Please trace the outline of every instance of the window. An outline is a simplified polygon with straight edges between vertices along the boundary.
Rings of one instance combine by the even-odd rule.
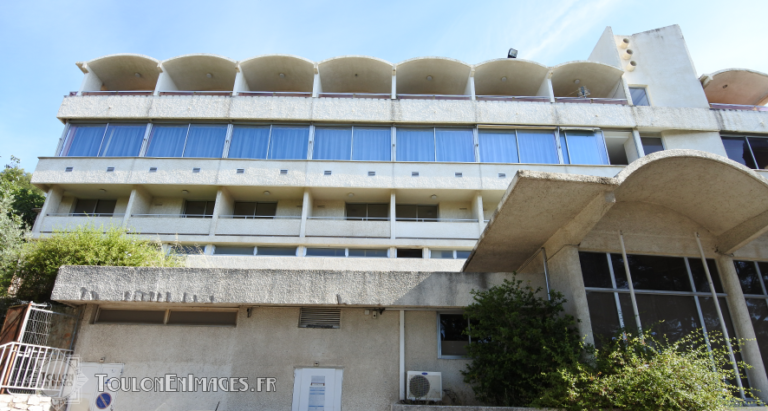
[[[480,162],[487,163],[518,163],[519,161],[516,132],[513,130],[480,130],[479,135],[479,140]]]
[[[399,128],[396,130],[397,140],[397,145],[396,149],[397,157],[397,161],[412,161],[435,162],[434,139],[434,129],[411,129]]]
[[[169,247],[169,254],[182,255],[204,255],[204,248],[197,245],[188,245],[174,244]]]
[[[301,308],[300,311],[299,324],[299,328],[312,328],[335,329],[340,329],[340,322],[341,310],[337,308]]]
[[[116,200],[93,200],[77,199],[72,215],[77,216],[113,216],[116,205]]]
[[[103,142],[99,151],[99,156],[108,157],[139,157],[147,126],[144,124],[109,124],[107,128]]]
[[[645,87],[629,87],[631,97],[632,101],[635,106],[651,106],[648,98],[647,91]]]
[[[453,359],[462,359],[466,357],[466,347],[471,341],[470,337],[464,334],[464,331],[468,329],[471,325],[470,321],[464,318],[463,314],[453,313],[437,313],[438,329],[438,358]]]
[[[277,204],[276,202],[234,202],[234,214],[233,218],[274,218],[276,214]]]
[[[472,129],[430,128],[397,128],[397,161],[448,162],[475,162],[474,154],[473,133]]]
[[[352,127],[315,127],[313,159],[320,160],[350,160],[352,148]]]
[[[459,250],[438,250],[430,249],[430,258],[435,259],[467,259],[471,251]]]
[[[348,203],[346,205],[346,220],[370,220],[387,221],[389,214],[389,204],[370,204]]]
[[[561,133],[561,147],[563,160],[565,164],[602,165],[610,164],[608,158],[602,133],[593,131],[569,130]]]
[[[98,155],[104,135],[106,129],[106,125],[103,124],[99,125],[71,125],[66,138],[65,143],[60,153],[60,156],[73,156],[94,157]]]
[[[436,155],[436,161],[441,162],[475,162],[474,147],[474,142],[473,131],[470,129],[435,129]]]
[[[184,146],[189,125],[184,125],[156,125],[152,127],[148,148],[145,157],[182,157],[184,150]]]
[[[380,127],[315,127],[313,159],[320,160],[351,160],[378,161],[391,161],[391,129]]]
[[[243,255],[254,256],[254,247],[232,246],[215,246],[214,251],[214,255]]]
[[[186,201],[183,216],[189,218],[210,218],[212,217],[215,204],[215,201]]]
[[[755,332],[757,342],[765,365],[768,366],[768,292],[766,292],[766,281],[768,281],[768,262],[744,261],[734,261],[738,276]]]
[[[152,127],[146,157],[186,157],[209,158],[221,158],[227,131],[227,125],[219,124],[159,124]]]
[[[438,221],[438,206],[434,205],[396,205],[396,221],[416,221],[425,222],[423,221],[431,222]]]
[[[309,126],[278,126],[274,125],[271,130],[269,150],[269,159],[307,159],[307,153],[309,134]]]
[[[270,126],[234,126],[232,134],[230,146],[227,158],[265,159],[267,158],[269,144]]]
[[[98,323],[113,323],[136,324],[163,324],[165,320],[165,310],[129,310],[107,309],[100,308],[98,311],[96,321]]]
[[[296,256],[297,247],[269,247],[257,246],[256,249],[256,255],[261,256]]]
[[[389,254],[388,249],[348,249],[348,257],[363,258],[387,258]]]
[[[768,169],[768,138],[762,137],[737,137],[723,136],[722,139],[728,158],[752,169]]]
[[[423,258],[423,250],[421,249],[415,249],[397,248],[397,258]]]
[[[171,325],[187,325],[210,326],[236,326],[237,311],[192,311],[170,310],[166,324]]]
[[[137,310],[111,309],[99,308],[96,317],[95,323],[130,324],[187,325],[210,326],[236,326],[237,311],[233,310],[178,310],[174,309],[168,310]]]
[[[306,256],[327,257],[346,257],[346,248],[306,248]]]
[[[388,258],[388,249],[361,249],[339,248],[326,248],[308,247],[305,252],[305,256],[310,257],[341,257],[364,258]]]
[[[664,149],[663,143],[660,137],[641,137],[641,141],[645,155],[648,155],[659,151],[663,151]]]
[[[559,164],[557,152],[557,147],[554,130],[516,130],[520,155],[520,163],[527,163],[554,164]]]

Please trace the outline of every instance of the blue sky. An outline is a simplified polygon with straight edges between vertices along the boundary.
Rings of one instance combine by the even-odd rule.
[[[268,53],[294,54],[316,61],[336,56],[358,54],[374,56],[393,62],[420,56],[446,56],[473,63],[506,56],[508,47],[518,48],[520,57],[551,65],[571,60],[586,59],[606,26],[611,26],[616,34],[631,34],[677,23],[681,26],[699,75],[729,67],[744,67],[768,73],[768,55],[765,51],[765,17],[768,13],[768,0],[616,0],[454,1],[450,0],[328,1],[152,1],[70,0],[66,1],[5,1],[0,4],[0,75],[3,80],[0,90],[0,162],[5,163],[12,154],[22,159],[22,166],[33,171],[39,157],[52,155],[63,126],[55,117],[64,94],[78,89],[83,75],[73,63],[115,53],[142,53],[161,60],[188,53],[213,53],[239,60]]]

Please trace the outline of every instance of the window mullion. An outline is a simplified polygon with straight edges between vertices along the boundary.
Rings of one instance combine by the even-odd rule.
[[[270,155],[269,155],[272,143],[272,136],[273,126],[271,123],[269,126],[269,133],[268,140],[267,151],[265,155],[265,159],[270,159]]]
[[[191,122],[188,126],[187,132],[185,136],[184,148],[183,148],[181,157],[183,158],[186,151],[186,150],[188,139],[189,132],[191,127]]]
[[[621,307],[620,300],[618,292],[614,291],[613,293],[617,310],[619,323],[621,329],[625,328],[623,317],[623,313]],[[617,285],[616,283],[615,276],[612,264],[610,253],[606,253],[606,255],[610,276],[613,290],[617,289]]]
[[[697,310],[699,316],[701,328],[704,336],[708,351],[711,353],[712,351],[711,345],[708,337],[708,333],[706,328],[706,324],[698,295],[693,295],[694,299]],[[692,292],[697,292],[690,267],[689,261],[687,257],[685,257],[684,260],[689,281],[691,288]]]
[[[518,163],[523,163],[522,159],[522,155],[520,149],[519,140],[519,136],[517,130],[515,129],[514,131],[516,146],[517,149]]]
[[[749,138],[746,136],[744,136],[745,142],[747,143],[747,147],[748,147],[752,158],[755,169],[759,169],[759,167],[755,157],[754,154],[753,150],[749,141]]]

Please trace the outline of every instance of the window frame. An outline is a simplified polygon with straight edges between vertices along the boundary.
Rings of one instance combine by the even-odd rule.
[[[108,304],[98,306],[93,316],[91,324],[96,325],[104,325],[133,326],[137,325],[146,326],[179,326],[202,327],[219,327],[236,328],[238,324],[239,309],[235,308],[192,307],[188,308],[176,307],[160,309],[154,307],[144,305],[127,308],[123,306],[113,306]],[[235,313],[235,324],[169,324],[170,314],[171,311],[192,312],[222,312]],[[109,311],[165,311],[163,323],[133,322],[121,322],[99,321],[99,317],[101,313],[102,309]]]
[[[633,106],[644,107],[649,107],[654,106],[654,104],[650,94],[648,85],[636,84],[628,84],[627,89],[630,94],[631,99],[631,89],[643,89],[645,93],[646,99],[648,102],[647,106],[643,105],[639,105],[632,99]]]
[[[768,170],[768,163],[766,164],[766,168],[760,168],[760,164],[758,162],[753,149],[752,144],[749,139],[751,138],[768,140],[768,135],[746,134],[742,134],[720,133],[721,142],[725,151],[725,146],[723,142],[723,138],[738,138],[743,139],[746,143],[750,153],[755,168],[750,168],[753,170]],[[726,150],[726,157],[733,161],[737,161],[729,157]],[[745,165],[745,167],[749,167]]]
[[[437,337],[437,359],[460,360],[467,360],[470,358],[466,356],[450,355],[442,355],[442,347],[441,332],[442,326],[440,317],[443,315],[462,315],[464,314],[463,310],[441,310],[436,312],[437,331],[436,335]],[[467,339],[467,344],[471,344],[471,337],[466,335]],[[471,327],[470,319],[466,318],[468,328]]]

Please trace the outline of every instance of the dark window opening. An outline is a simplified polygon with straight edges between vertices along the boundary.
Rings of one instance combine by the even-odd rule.
[[[647,91],[645,87],[629,87],[631,97],[632,101],[635,106],[651,106],[648,98]]]
[[[398,248],[397,251],[397,258],[423,258],[423,250],[421,249],[412,249]]]
[[[116,205],[116,200],[88,200],[78,199],[76,202],[73,215],[78,216],[113,216]]]
[[[276,216],[277,202],[234,202],[234,218],[272,218]]]
[[[657,137],[641,137],[641,141],[645,155],[648,155],[659,151],[663,151],[664,149],[663,143],[661,138]]]
[[[346,203],[346,220],[375,220],[384,221],[388,220],[389,214],[389,204],[373,204],[351,203]]]
[[[184,216],[188,218],[212,218],[215,202],[216,201],[187,201],[185,204]]]
[[[438,220],[438,205],[396,205],[396,221],[422,221],[433,222]]]

